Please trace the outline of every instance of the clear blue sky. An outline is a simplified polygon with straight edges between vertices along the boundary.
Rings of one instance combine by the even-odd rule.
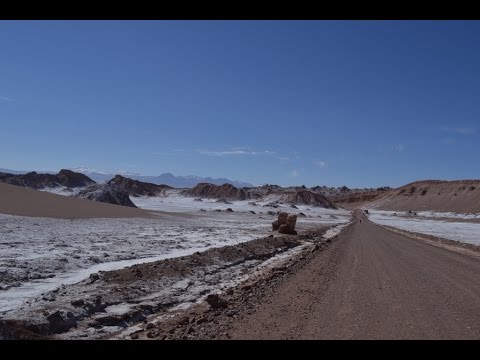
[[[350,186],[397,186],[418,179],[445,179],[480,178],[480,21],[167,21],[0,21],[0,167],[23,170],[55,170],[80,166],[106,171],[122,170],[147,175],[157,175],[164,172],[228,178],[259,184],[263,183]]]

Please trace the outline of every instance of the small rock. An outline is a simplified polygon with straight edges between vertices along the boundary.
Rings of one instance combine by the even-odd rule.
[[[214,309],[226,308],[228,306],[228,302],[216,294],[211,294],[207,296],[206,301],[210,306]]]
[[[41,278],[41,275],[37,273],[32,273],[34,274],[30,274],[28,277],[28,279],[34,279],[32,280],[39,279]]]
[[[228,208],[224,211],[228,212],[232,212],[234,211],[230,208]]]
[[[100,277],[98,273],[92,273],[94,274],[90,274],[89,279],[90,277],[90,283],[94,283],[96,281],[100,279]]]
[[[185,316],[186,317],[182,317],[179,322],[180,325],[186,325],[190,323],[190,321],[189,317]]]
[[[146,329],[148,330],[153,328],[154,326],[154,324],[153,323],[149,323],[146,325]]]
[[[226,201],[228,200],[221,198],[223,199],[219,199],[215,202],[217,203],[230,204],[232,204],[232,202],[228,201]]]
[[[130,338],[134,340],[137,339],[138,339],[139,336],[138,333],[134,333],[130,335]]]
[[[64,312],[58,311],[56,311],[46,317],[47,321],[48,321],[50,326],[50,330],[54,333],[59,333],[67,331],[67,330],[76,325],[76,320],[72,317],[67,317]]]
[[[207,322],[207,318],[206,317],[202,317],[200,318],[197,320],[196,321],[197,326],[199,324],[201,324]]]

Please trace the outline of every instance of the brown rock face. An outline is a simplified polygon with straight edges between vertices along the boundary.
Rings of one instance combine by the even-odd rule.
[[[280,224],[278,220],[274,220],[276,221],[272,222],[272,230],[274,231],[278,230],[281,224]]]
[[[323,207],[326,208],[336,208],[336,206],[322,194],[313,192],[305,189],[306,190],[301,190],[293,192],[288,194],[285,201],[290,204],[298,205],[299,204]]]
[[[239,189],[234,186],[230,184],[224,184],[220,186],[212,184],[206,183],[198,183],[194,188],[186,190],[182,193],[187,196],[206,198],[212,198],[234,200],[243,200],[250,199],[250,193],[244,188]]]
[[[68,170],[62,169],[57,175],[49,174],[40,174],[33,171],[23,175],[16,175],[5,173],[0,173],[0,181],[13,185],[26,187],[35,189],[52,188],[63,186],[71,188],[87,186],[96,183],[94,181],[85,175]]]
[[[272,227],[273,231],[277,230],[278,228],[279,233],[295,235],[297,235],[297,231],[296,233],[295,228],[297,217],[297,215],[293,214],[289,214],[285,212],[282,212],[278,214],[278,220],[277,220],[272,223]]]
[[[288,214],[289,213],[283,212],[282,212],[278,214],[278,221],[280,225],[283,224],[285,224],[287,220]]]
[[[335,203],[344,203],[361,202],[372,201],[377,198],[386,193],[390,189],[387,187],[381,187],[376,189],[369,189],[355,190],[341,191],[337,194],[329,196],[329,200]]]
[[[70,170],[62,169],[56,176],[60,184],[66,187],[72,188],[85,186],[95,184],[95,182],[87,176],[83,174],[75,172]]]
[[[88,187],[78,193],[75,197],[101,202],[131,207],[136,207],[134,203],[130,199],[128,193],[119,187],[113,184],[96,184]]]
[[[293,235],[297,235],[297,232],[293,229],[287,224],[282,224],[279,229],[279,233]]]
[[[286,220],[286,224],[293,229],[295,228],[296,223],[297,219],[297,215],[293,214],[289,214]]]
[[[108,181],[108,184],[112,184],[125,191],[130,195],[135,196],[155,196],[162,192],[166,188],[172,188],[167,185],[159,185],[151,183],[143,182],[124,177],[120,175],[116,175],[114,178]]]

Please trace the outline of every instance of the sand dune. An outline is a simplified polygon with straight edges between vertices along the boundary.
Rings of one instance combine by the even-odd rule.
[[[143,217],[152,217],[151,212],[139,209],[97,202],[81,199],[68,197],[2,183],[0,183],[0,213],[23,216],[61,218],[65,219],[82,218],[120,218]]]
[[[366,206],[386,210],[408,210],[417,211],[428,210],[467,213],[475,213],[480,212],[480,180],[462,180],[450,181],[427,180],[414,182],[393,190],[389,191],[384,195],[375,200]]]

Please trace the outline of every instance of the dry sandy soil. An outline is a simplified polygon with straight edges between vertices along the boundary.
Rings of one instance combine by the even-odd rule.
[[[353,222],[338,236],[326,236],[326,225],[302,232],[297,236],[278,236],[261,238],[240,244],[210,249],[204,252],[135,266],[123,269],[92,274],[85,280],[49,291],[13,312],[9,312],[0,322],[0,338],[111,339],[480,339],[480,258],[465,252],[450,251],[447,247],[417,238],[376,225],[357,210]],[[65,217],[124,217],[150,216],[151,212],[68,198],[0,184],[1,199],[0,212],[19,215]],[[416,186],[405,201],[398,192],[387,201],[397,201],[397,205],[438,204],[426,197],[438,183],[430,183],[426,193]],[[460,190],[472,193],[478,189],[476,185]],[[449,207],[441,210],[451,211],[456,199],[449,199]],[[449,198],[453,187],[465,185],[449,184]]]
[[[215,248],[185,256],[137,265],[119,270],[95,273],[85,280],[68,286],[61,286],[29,301],[15,311],[6,313],[0,323],[0,339],[19,338],[97,339],[117,337],[122,338],[145,328],[150,329],[148,318],[156,320],[172,318],[197,304],[201,309],[205,295],[227,291],[238,284],[265,278],[264,273],[270,274],[267,269],[275,272],[309,251],[323,248],[326,242],[322,240],[322,234],[326,231],[326,226],[318,231],[296,236],[272,236],[230,246]]]
[[[0,338],[23,338],[98,339],[113,335],[126,336],[148,317],[169,316],[203,301],[204,296],[227,289],[250,278],[259,278],[265,269],[273,269],[312,249],[321,248],[325,241],[321,235],[333,224],[346,224],[351,216],[346,211],[284,205],[275,205],[280,209],[307,212],[297,220],[298,236],[285,236],[269,232],[276,213],[268,207],[236,203],[220,204],[214,201],[197,201],[184,197],[153,198],[135,198],[143,203],[155,202],[155,209],[166,209],[167,212],[151,211],[158,216],[151,218],[135,218],[131,216],[150,217],[150,212],[61,196],[7,185],[0,184],[4,200],[0,211],[14,215],[0,214],[0,234],[2,249],[0,256]],[[226,206],[236,209],[227,211]]]
[[[454,252],[399,234],[388,231],[368,221],[364,216],[357,212],[355,222],[329,246],[323,251],[314,251],[298,263],[275,272],[270,279],[259,282],[254,286],[246,286],[229,291],[224,298],[228,305],[221,309],[206,308],[192,311],[167,322],[151,325],[130,336],[134,338],[186,339],[476,339],[480,339],[480,258]]]
[[[60,218],[64,219],[87,218],[114,218],[153,217],[152,212],[139,209],[131,208],[86,200],[58,195],[3,183],[0,183],[0,213],[23,216]]]

